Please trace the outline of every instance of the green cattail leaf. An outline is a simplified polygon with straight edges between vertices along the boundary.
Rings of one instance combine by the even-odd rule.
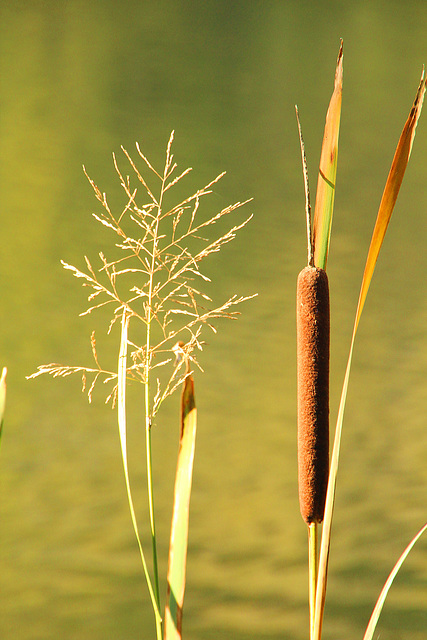
[[[368,624],[363,640],[372,640],[374,635],[375,629],[388,593],[393,582],[403,563],[409,554],[415,544],[421,536],[427,529],[427,524],[425,524],[410,542],[398,560],[388,578],[379,596]]]
[[[7,369],[8,368],[4,367],[1,374],[0,383],[0,442],[1,440],[5,408],[6,400],[6,381]]]
[[[347,365],[339,407],[330,468],[320,551],[313,635],[312,640],[320,640],[325,602],[331,530],[333,515],[341,438],[344,414],[354,347],[357,330],[376,262],[378,257],[409,159],[415,134],[416,126],[421,112],[426,86],[423,69],[421,79],[413,105],[400,137],[392,163],[383,194],[378,213],[365,266],[358,303]]]
[[[326,118],[319,170],[313,226],[314,265],[325,270],[328,254],[333,212],[337,167],[338,151],[338,145],[341,111],[343,76],[343,46],[341,40],[335,75],[334,90],[330,102]]]
[[[188,540],[189,512],[197,422],[197,413],[194,396],[194,382],[192,376],[188,375],[184,382],[181,405],[181,426],[179,450],[174,493],[174,499],[169,552],[169,559],[167,583],[167,599],[165,615],[165,640],[180,640],[182,636],[182,615],[186,576],[186,564]]]

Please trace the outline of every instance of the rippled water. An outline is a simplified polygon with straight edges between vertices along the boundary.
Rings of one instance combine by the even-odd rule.
[[[80,393],[80,381],[24,380],[39,364],[54,361],[79,364],[91,361],[89,334],[96,327],[100,342],[106,325],[95,317],[78,318],[86,300],[78,282],[60,268],[60,259],[83,267],[83,254],[93,256],[111,240],[90,215],[97,205],[80,165],[118,202],[119,191],[110,156],[138,140],[147,156],[160,169],[170,131],[175,128],[174,155],[181,168],[195,167],[187,181],[189,194],[223,170],[227,171],[210,200],[216,208],[253,196],[246,210],[255,214],[251,223],[208,264],[212,294],[220,300],[234,294],[260,294],[244,305],[238,322],[221,325],[217,336],[209,336],[201,361],[206,373],[195,376],[199,423],[192,504],[184,630],[189,639],[307,638],[306,533],[299,515],[296,483],[294,298],[296,275],[305,263],[304,201],[294,103],[300,108],[313,190],[325,115],[340,37],[345,41],[344,95],[335,216],[329,264],[332,304],[332,423],[336,412],[364,260],[380,197],[397,140],[414,96],[426,51],[427,8],[424,2],[317,3],[299,2],[81,2],[0,3],[0,101],[1,305],[0,366],[8,365],[8,407],[0,458],[0,636],[17,640],[154,638],[153,620],[126,503],[115,416],[104,404],[103,389],[97,389],[91,407]],[[344,430],[325,626],[326,638],[361,638],[379,590],[401,551],[425,520],[427,434],[425,425],[427,345],[426,264],[426,113],[421,119],[409,168],[371,290],[358,337]],[[426,541],[421,539],[394,586],[381,620],[381,638],[422,639],[426,629]],[[161,575],[165,574],[178,429],[178,396],[168,403],[153,430],[156,499]],[[132,478],[141,522],[146,522],[143,437],[138,390],[133,389],[129,411]],[[105,359],[117,358],[117,332],[104,347]]]

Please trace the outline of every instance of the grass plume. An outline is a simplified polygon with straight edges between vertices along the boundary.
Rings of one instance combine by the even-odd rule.
[[[108,305],[112,311],[108,334],[125,311],[130,321],[143,324],[145,339],[141,345],[129,340],[131,364],[127,369],[127,378],[148,385],[151,370],[173,362],[173,346],[179,341],[183,342],[186,357],[199,367],[195,352],[203,349],[202,332],[206,327],[216,333],[215,321],[221,318],[235,319],[238,314],[234,307],[254,296],[232,296],[219,305],[214,305],[208,295],[202,291],[203,284],[211,280],[200,269],[200,262],[234,239],[237,233],[253,216],[248,217],[214,240],[208,240],[202,234],[251,200],[238,202],[222,209],[207,219],[200,219],[200,205],[207,195],[211,194],[215,185],[225,174],[221,174],[190,196],[173,205],[165,206],[166,193],[191,172],[189,168],[178,174],[172,149],[173,131],[168,143],[163,173],[154,169],[137,144],[138,156],[158,185],[157,191],[149,186],[149,181],[138,168],[128,152],[122,149],[136,180],[135,187],[128,175],[124,175],[114,154],[113,159],[115,169],[127,201],[123,209],[117,215],[112,212],[106,196],[84,170],[103,211],[92,215],[98,222],[111,230],[116,237],[115,246],[122,252],[118,258],[110,260],[100,251],[98,269],[85,255],[85,271],[61,260],[63,267],[81,280],[83,286],[89,289],[88,308],[79,315],[85,315]],[[90,337],[94,362],[93,366],[62,365],[55,362],[40,366],[30,379],[46,373],[60,378],[76,373],[82,376],[83,388],[91,401],[94,386],[99,379],[113,383],[106,400],[115,402],[117,397],[117,371],[107,370],[100,366],[94,331]],[[163,400],[181,385],[186,375],[181,361],[174,367],[168,380],[162,388],[159,381],[151,409],[151,418],[157,413]],[[145,202],[139,199],[141,189]]]

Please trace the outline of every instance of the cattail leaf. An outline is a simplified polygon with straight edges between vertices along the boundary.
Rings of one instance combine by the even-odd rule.
[[[6,400],[6,382],[7,368],[3,367],[1,376],[0,381],[0,442],[1,440],[5,408]]]
[[[320,162],[313,225],[314,266],[324,269],[326,268],[332,222],[338,157],[338,145],[342,97],[343,73],[343,44],[341,40],[335,75],[334,89],[327,112]]]
[[[366,263],[360,294],[355,323],[357,328],[378,257],[403,179],[410,156],[417,125],[423,103],[426,87],[426,82],[423,69],[420,82],[413,105],[400,137],[393,160],[382,197],[373,233]]]
[[[408,545],[398,560],[386,581],[377,601],[367,627],[363,640],[372,640],[375,630],[378,621],[388,593],[395,578],[403,563],[418,540],[427,529],[427,522],[417,533]]]
[[[194,396],[194,382],[192,376],[188,375],[184,382],[181,404],[181,426],[178,459],[175,483],[173,511],[169,552],[169,560],[167,582],[167,599],[165,615],[165,640],[180,640],[182,636],[182,615],[186,576],[186,564],[188,540],[189,516],[189,508],[191,491],[197,420],[197,413]]]
[[[330,468],[320,551],[313,636],[313,640],[320,640],[321,634],[326,592],[326,588],[331,530],[334,506],[336,485],[343,420],[356,334],[369,287],[377,260],[410,156],[417,123],[421,112],[426,86],[423,69],[421,79],[411,111],[404,127],[398,143],[381,201],[364,270],[345,375],[338,413],[335,435]]]

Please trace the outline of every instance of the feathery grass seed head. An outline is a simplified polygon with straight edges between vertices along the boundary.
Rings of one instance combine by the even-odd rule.
[[[141,325],[145,344],[139,345],[127,341],[134,348],[131,357],[133,364],[127,368],[127,379],[139,381],[148,386],[149,375],[152,370],[173,361],[173,346],[181,340],[185,345],[185,361],[187,370],[189,361],[199,367],[194,350],[203,350],[200,335],[208,327],[216,333],[214,322],[219,318],[235,319],[238,314],[233,307],[254,296],[232,296],[222,304],[215,304],[202,289],[210,280],[201,270],[200,263],[235,238],[236,234],[253,216],[248,217],[225,232],[210,240],[204,237],[219,221],[233,213],[249,201],[234,203],[209,216],[200,213],[205,197],[212,193],[214,185],[223,177],[222,173],[191,195],[171,205],[170,192],[189,174],[190,168],[178,173],[172,152],[173,131],[167,147],[164,171],[156,171],[137,145],[137,152],[145,170],[140,170],[127,151],[121,148],[133,173],[132,177],[124,175],[114,154],[113,163],[125,198],[123,209],[114,214],[106,196],[84,170],[96,197],[104,211],[93,215],[95,219],[113,233],[115,258],[109,259],[101,252],[99,256],[101,264],[98,269],[85,257],[86,268],[82,270],[62,261],[64,268],[71,271],[89,289],[87,314],[105,306],[110,306],[112,310],[108,333],[125,312],[132,330],[134,323]],[[117,372],[102,369],[96,352],[94,334],[92,334],[92,350],[96,367],[64,366],[53,363],[41,366],[32,377],[47,373],[57,377],[79,372],[86,388],[86,374],[92,377],[88,395],[90,400],[94,386],[99,378],[110,381],[115,385],[108,397],[114,400],[117,390]],[[182,383],[187,374],[182,372],[181,366],[175,366],[168,380],[162,383],[158,382],[152,410],[154,415],[165,398]],[[164,358],[164,352],[169,352],[169,357]]]

